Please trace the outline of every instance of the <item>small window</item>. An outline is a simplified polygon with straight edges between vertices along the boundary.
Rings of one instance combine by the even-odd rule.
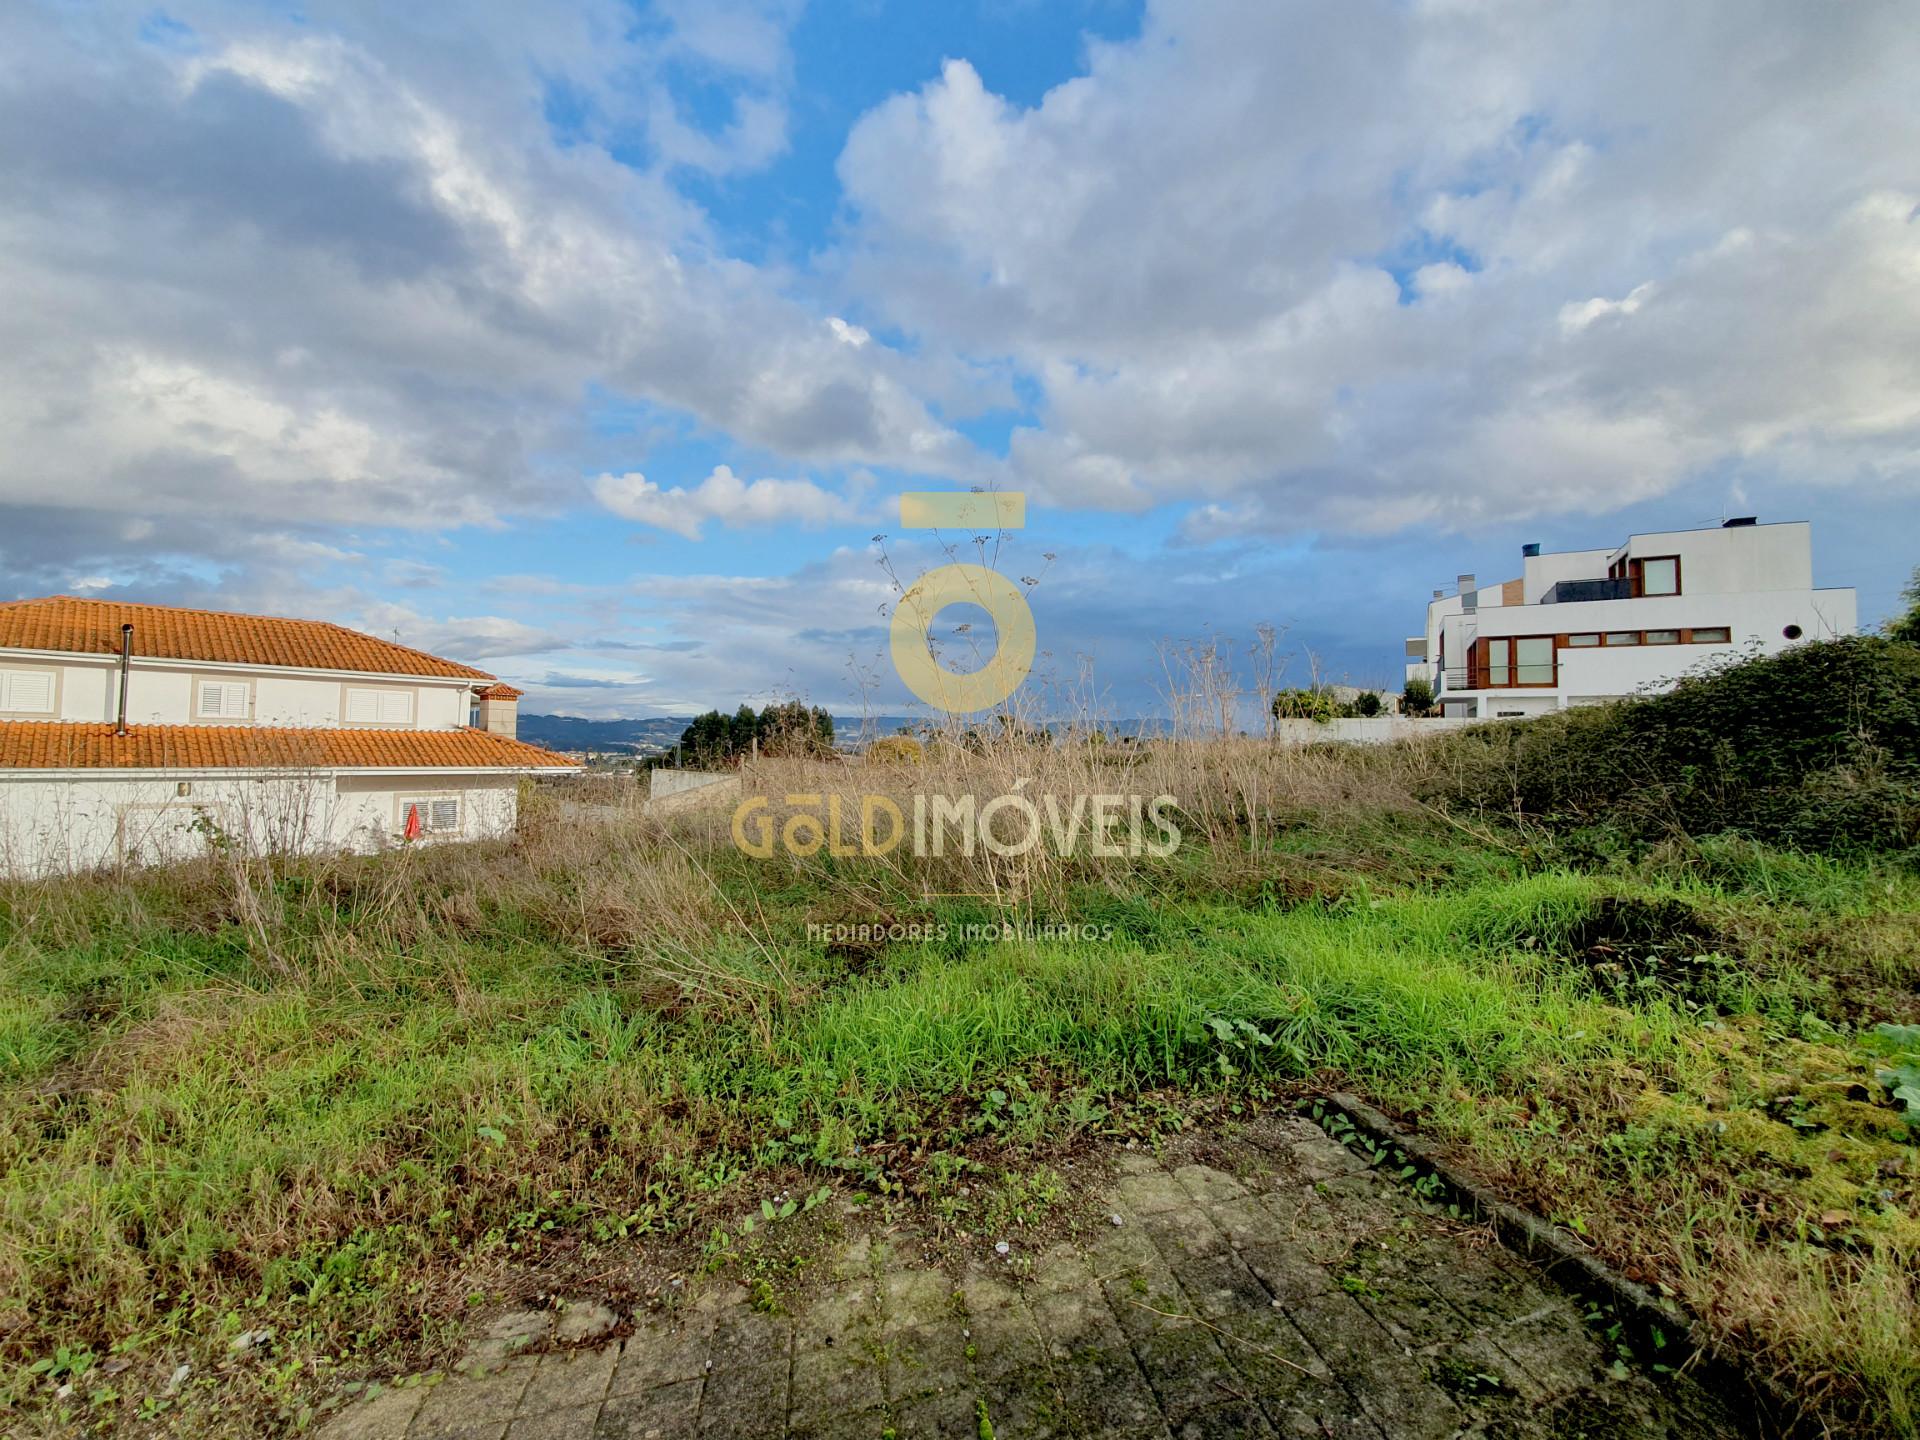
[[[1645,632],[1644,643],[1648,645],[1670,645],[1680,643],[1680,631],[1671,630],[1649,630]]]
[[[1639,593],[1644,596],[1671,596],[1680,594],[1679,558],[1670,556],[1644,559],[1638,562],[1640,580]]]
[[[403,834],[410,828],[412,818],[417,815],[420,830],[424,833],[439,834],[458,832],[461,827],[459,797],[404,797],[400,803],[400,823]]]
[[[1607,632],[1604,643],[1609,647],[1638,645],[1640,641],[1639,632]]]
[[[201,681],[196,718],[230,720],[248,718],[250,711],[250,685],[246,682]]]
[[[54,708],[54,674],[50,671],[8,670],[0,672],[0,711],[25,714],[50,715]]]
[[[1697,627],[1691,630],[1691,639],[1693,643],[1725,644],[1730,642],[1730,627]]]
[[[413,721],[413,692],[409,690],[351,687],[346,690],[345,720],[352,724],[408,725]]]
[[[1572,648],[1587,648],[1600,646],[1601,636],[1597,633],[1584,633],[1567,635],[1567,647]]]

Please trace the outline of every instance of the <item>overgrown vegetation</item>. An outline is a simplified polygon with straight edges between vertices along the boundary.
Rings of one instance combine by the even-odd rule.
[[[771,1309],[805,1232],[799,1214],[748,1232],[736,1217],[802,1211],[823,1186],[925,1205],[943,1223],[987,1231],[1054,1202],[1063,1150],[1344,1084],[1445,1138],[1481,1176],[1694,1306],[1721,1339],[1787,1379],[1820,1425],[1920,1434],[1920,1176],[1913,1105],[1920,1076],[1920,872],[1911,849],[1915,734],[1907,658],[1864,642],[1804,650],[1686,687],[1676,699],[1389,748],[1290,750],[1257,742],[927,744],[913,762],[769,759],[742,772],[748,795],[838,797],[851,817],[860,795],[1173,794],[1184,841],[1172,858],[1033,851],[742,856],[722,814],[582,829],[531,803],[515,841],[331,861],[214,860],[173,870],[0,887],[0,1399],[60,1424],[128,1428],[143,1414],[187,1434],[293,1426],[338,1380],[445,1360],[467,1315],[533,1275],[603,1274],[641,1242],[687,1244],[699,1263],[739,1266]],[[1554,756],[1560,744],[1615,772],[1610,790]],[[1830,681],[1847,703],[1822,711],[1806,697]]]

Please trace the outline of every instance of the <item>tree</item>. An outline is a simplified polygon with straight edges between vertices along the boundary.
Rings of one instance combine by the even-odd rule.
[[[1885,632],[1889,638],[1904,644],[1920,645],[1920,568],[1916,568],[1909,584],[1902,592],[1902,599],[1906,606],[1905,613],[1890,619],[1885,626]]]
[[[1407,680],[1403,690],[1402,703],[1404,712],[1410,716],[1425,716],[1431,711],[1434,701],[1431,684],[1424,678],[1415,677]]]
[[[1356,715],[1361,718],[1372,718],[1378,716],[1383,708],[1383,701],[1378,693],[1371,691],[1363,691],[1356,697],[1353,707]]]

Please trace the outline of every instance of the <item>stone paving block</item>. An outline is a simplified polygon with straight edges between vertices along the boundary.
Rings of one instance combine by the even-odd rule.
[[[1021,1440],[1050,1440],[1070,1433],[1061,1403],[1053,1387],[1050,1370],[1042,1368],[1017,1372],[984,1387],[984,1398],[995,1437],[1017,1437]]]
[[[1053,1383],[1064,1413],[1076,1428],[1095,1435],[1123,1434],[1164,1427],[1156,1397],[1131,1350],[1123,1345],[1117,1348],[1083,1347],[1052,1362]]]
[[[778,1433],[788,1413],[790,1365],[783,1351],[771,1359],[758,1364],[718,1366],[707,1375],[700,1405],[700,1433],[712,1436],[737,1436]]]
[[[904,1399],[971,1388],[971,1364],[967,1351],[969,1341],[958,1321],[946,1321],[899,1332],[886,1343],[887,1359],[886,1392],[896,1405]]]
[[[1246,1386],[1213,1337],[1199,1327],[1189,1324],[1168,1329],[1136,1343],[1133,1352],[1159,1401],[1163,1415],[1177,1435],[1181,1422],[1198,1410],[1247,1397]]]
[[[1206,1208],[1248,1198],[1249,1192],[1246,1186],[1232,1175],[1213,1167],[1188,1163],[1173,1170],[1174,1177],[1195,1203]]]
[[[1115,1167],[1120,1175],[1133,1175],[1158,1172],[1165,1168],[1160,1159],[1149,1150],[1123,1148],[1116,1154]]]
[[[1311,1133],[1301,1135],[1289,1148],[1290,1157],[1297,1172],[1308,1179],[1326,1179],[1359,1173],[1368,1169],[1367,1163],[1346,1146],[1334,1140],[1316,1127],[1312,1127]]]
[[[477,1422],[489,1422],[497,1418],[503,1423],[511,1418],[538,1362],[532,1357],[510,1361],[500,1370],[482,1377],[453,1377],[432,1388],[424,1400],[407,1434],[420,1440],[452,1440],[457,1432]]]
[[[1367,1413],[1385,1432],[1415,1440],[1451,1436],[1461,1423],[1458,1407],[1441,1387],[1430,1383],[1425,1369],[1351,1296],[1338,1291],[1306,1301],[1289,1313],[1305,1337]]]
[[[793,1326],[789,1319],[748,1310],[727,1315],[716,1323],[708,1349],[708,1357],[716,1369],[739,1364],[759,1364],[775,1353],[784,1357],[791,1346]]]
[[[975,1390],[970,1386],[893,1405],[893,1428],[900,1440],[978,1440],[979,1432]]]
[[[427,1392],[422,1386],[409,1386],[404,1388],[384,1388],[370,1398],[359,1401],[330,1421],[319,1433],[326,1440],[400,1440],[420,1408]]]
[[[881,1358],[862,1346],[836,1346],[830,1349],[801,1351],[795,1355],[791,1366],[792,1410],[817,1419],[833,1413],[854,1412],[885,1404]]]
[[[1031,1317],[1023,1313],[1005,1313],[988,1319],[973,1319],[963,1332],[963,1340],[971,1352],[969,1358],[975,1375],[981,1379],[998,1381],[1019,1371],[1045,1367],[1047,1357],[1047,1344]]]
[[[1187,1192],[1171,1174],[1157,1168],[1151,1171],[1125,1176],[1117,1183],[1115,1193],[1125,1208],[1138,1216],[1182,1209],[1192,1203]]]
[[[504,1440],[590,1440],[593,1434],[599,1407],[595,1404],[587,1406],[551,1409],[535,1413],[522,1413],[507,1426]]]
[[[1085,1289],[1035,1296],[1031,1304],[1032,1315],[1050,1356],[1056,1359],[1074,1351],[1086,1348],[1123,1349],[1128,1341],[1099,1288],[1091,1286]]]
[[[1326,1267],[1316,1263],[1295,1245],[1250,1246],[1238,1251],[1238,1258],[1257,1279],[1268,1296],[1285,1308],[1328,1291],[1334,1284],[1333,1275]]]
[[[1193,1312],[1209,1318],[1245,1312],[1272,1309],[1273,1299],[1266,1287],[1240,1256],[1230,1250],[1172,1260],[1170,1267]]]
[[[1204,1212],[1195,1206],[1144,1214],[1140,1218],[1141,1226],[1171,1265],[1180,1257],[1218,1253],[1229,1248],[1225,1237]]]
[[[650,1326],[628,1338],[619,1348],[619,1355],[607,1392],[609,1396],[622,1396],[704,1375],[711,1331],[697,1320],[678,1327]]]
[[[542,1357],[518,1403],[518,1410],[522,1413],[561,1409],[584,1405],[598,1405],[605,1396],[618,1359],[618,1348],[610,1346],[595,1350],[550,1354]]]
[[[883,1328],[889,1330],[912,1327],[934,1322],[955,1312],[954,1284],[942,1271],[928,1269],[895,1270],[885,1275],[882,1285],[881,1311]]]
[[[699,1413],[704,1381],[691,1379],[609,1399],[601,1408],[592,1433],[593,1440],[662,1440],[666,1437],[693,1433]]]
[[[1266,1437],[1275,1434],[1257,1405],[1244,1401],[1231,1401],[1188,1414],[1172,1432],[1176,1440],[1231,1440],[1241,1437]]]

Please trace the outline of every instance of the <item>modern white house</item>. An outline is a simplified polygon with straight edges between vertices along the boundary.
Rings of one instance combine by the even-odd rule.
[[[515,738],[518,692],[484,671],[328,623],[56,596],[0,603],[0,874],[28,876],[181,858],[221,846],[289,852],[368,851],[392,844],[492,837],[514,828],[521,776],[573,772],[571,761]]]
[[[1809,523],[1762,523],[1743,517],[1709,528],[1636,534],[1615,548],[1541,554],[1537,544],[1523,547],[1523,576],[1487,587],[1462,574],[1452,594],[1437,589],[1428,607],[1425,634],[1406,638],[1406,676],[1428,681],[1444,717],[1481,719],[1524,716],[1662,690],[1687,674],[1736,656],[1776,652],[1799,641],[1851,635],[1858,625],[1855,590],[1814,588]]]

